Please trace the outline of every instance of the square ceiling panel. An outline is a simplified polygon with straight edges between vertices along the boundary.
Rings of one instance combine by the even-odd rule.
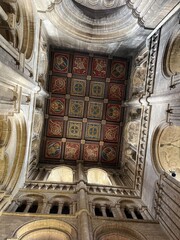
[[[120,148],[123,116],[123,109],[122,105],[125,95],[125,87],[127,78],[128,66],[128,60],[115,58],[110,58],[103,56],[90,55],[86,53],[75,53],[59,50],[51,52],[51,61],[49,72],[49,84],[48,88],[50,96],[47,102],[45,134],[41,161],[53,164],[64,162],[69,163],[76,163],[77,160],[82,160],[86,164],[100,164],[110,166],[117,165],[119,158],[119,152]]]

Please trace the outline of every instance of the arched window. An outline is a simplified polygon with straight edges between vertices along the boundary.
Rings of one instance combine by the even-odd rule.
[[[25,208],[26,208],[27,204],[26,202],[22,202],[18,207],[16,210],[16,212],[24,212]]]
[[[110,207],[108,206],[106,206],[106,216],[109,217],[114,217]]]
[[[59,167],[52,169],[50,174],[47,180],[48,181],[62,182],[71,183],[73,182],[73,172],[71,168],[64,166],[60,166],[62,167]]]
[[[98,216],[103,216],[101,209],[101,206],[96,204],[95,207],[95,215]]]
[[[134,210],[135,216],[136,214],[137,219],[143,219],[143,218],[140,212],[136,207]]]
[[[128,208],[126,206],[124,209],[124,212],[127,218],[129,219],[133,219],[132,215]]]
[[[64,203],[62,210],[62,214],[70,214],[70,208],[68,203]]]
[[[57,214],[58,213],[58,209],[59,209],[58,203],[54,203],[51,207],[50,212],[50,214]]]
[[[31,207],[30,207],[28,212],[31,213],[36,213],[38,208],[38,202],[36,201],[32,203]]]
[[[106,171],[105,171],[101,169],[95,168],[91,168],[93,169],[89,169],[87,175],[87,177],[88,183],[95,184],[108,185],[112,185],[112,184]]]

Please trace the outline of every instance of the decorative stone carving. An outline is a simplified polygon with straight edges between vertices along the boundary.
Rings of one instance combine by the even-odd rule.
[[[43,121],[43,115],[40,113],[36,112],[34,116],[34,120],[33,131],[35,135],[39,135],[40,131],[41,132]]]
[[[155,76],[155,68],[157,59],[158,49],[160,35],[160,31],[158,30],[156,33],[155,32],[151,38],[149,43],[151,47],[149,51],[149,55],[148,60],[149,58],[148,65],[147,73],[146,88],[146,92],[148,93],[152,93],[153,89],[154,80]]]
[[[133,149],[129,148],[125,150],[125,156],[129,159],[134,160],[132,161],[136,161],[136,153]]]
[[[140,124],[139,122],[133,121],[132,122],[128,122],[126,125],[125,130],[125,138],[127,142],[128,143],[132,145],[133,146],[137,147],[139,140]]]
[[[34,139],[32,142],[32,146],[31,150],[37,153],[37,152],[39,149],[40,140],[38,139]]]
[[[135,17],[138,18],[138,23],[142,25],[143,26],[151,28],[155,28],[158,24],[166,15],[169,9],[170,12],[170,5],[169,5],[167,0],[162,0],[161,2],[155,1],[150,1],[146,2],[142,0],[127,0],[126,3],[128,7],[132,9],[132,12]],[[174,8],[175,7],[177,3],[175,0],[173,3]],[[156,16],[154,16],[153,12],[156,12]]]
[[[146,72],[146,68],[144,67],[137,67],[134,74],[132,82],[132,93],[133,91],[132,95],[135,96],[139,96],[141,92],[141,95],[143,90],[144,90],[145,80]]]
[[[48,65],[48,58],[47,45],[43,39],[44,38],[41,38],[41,42],[40,51],[39,58],[38,75],[38,81],[41,83],[42,87],[45,87],[46,76]]]
[[[43,107],[43,98],[39,97],[37,97],[36,100],[36,109],[42,109]]]
[[[75,1],[83,6],[84,6],[91,9],[97,10],[101,9],[99,10],[106,9],[110,9],[123,6],[124,4],[125,6],[125,0],[109,0],[111,1],[107,0],[75,0]]]
[[[129,114],[128,119],[131,121],[135,121],[140,119],[141,115],[141,108],[133,108],[129,111],[128,116]]]

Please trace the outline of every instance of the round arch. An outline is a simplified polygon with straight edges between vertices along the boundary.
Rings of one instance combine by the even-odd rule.
[[[173,33],[168,42],[165,51],[163,65],[164,70],[165,74],[169,77],[173,75],[180,74],[180,67],[179,63],[180,53],[180,30],[178,31]]]
[[[118,225],[119,224],[108,224],[104,225],[104,224],[95,229],[94,235],[94,239],[99,240],[146,240],[146,238],[140,233],[136,231],[126,227]]]
[[[8,135],[8,140],[4,147],[5,147],[4,151],[5,155],[6,165],[5,174],[2,183],[2,188],[7,190],[11,192],[14,188],[15,187],[20,175],[24,162],[24,158],[26,150],[26,146],[27,134],[26,124],[23,112],[19,112],[21,113],[15,113],[14,116],[8,116],[8,120],[10,123],[10,135]],[[11,157],[11,161],[8,161],[8,155],[12,156]]]
[[[28,223],[24,225],[17,230],[14,235],[18,240],[48,240],[49,238],[47,237],[51,237],[50,239],[55,240],[61,239],[64,240],[76,240],[77,238],[77,232],[74,227],[69,224],[65,222],[54,219],[48,219],[44,220],[39,220]]]
[[[87,173],[87,177],[88,183],[93,184],[111,185],[112,185],[111,181],[110,180],[107,172],[106,171],[99,168],[90,168],[92,169],[88,169]]]
[[[52,169],[50,174],[47,180],[48,181],[63,182],[69,183],[73,183],[73,171],[70,167],[64,166],[59,166],[61,167],[57,167]]]
[[[166,123],[162,123],[155,129],[152,142],[151,150],[154,162],[155,169],[159,174],[165,171],[166,172],[177,179],[179,182],[180,180],[180,157],[179,153],[180,149],[180,126],[172,125],[170,125]]]

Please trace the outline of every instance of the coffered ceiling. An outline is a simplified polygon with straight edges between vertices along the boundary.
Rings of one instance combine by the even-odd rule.
[[[119,153],[121,145],[123,120],[123,110],[122,103],[125,98],[125,93],[128,71],[129,62],[125,59],[119,58],[109,58],[106,56],[95,55],[84,53],[79,53],[70,51],[56,50],[51,51],[51,63],[49,75],[49,89],[50,97],[47,102],[46,123],[44,146],[41,161],[48,163],[76,163],[77,160],[81,160],[86,164],[94,164],[110,166],[119,164]]]

